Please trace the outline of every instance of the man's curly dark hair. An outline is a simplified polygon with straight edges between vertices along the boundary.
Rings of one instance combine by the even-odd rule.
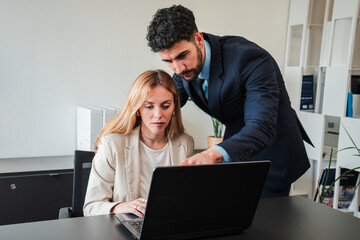
[[[154,16],[147,29],[147,34],[146,38],[148,41],[148,45],[153,52],[157,52],[171,48],[175,44],[183,40],[189,41],[194,40],[194,33],[198,32],[197,28],[194,15],[192,11],[186,8],[181,5],[174,5],[168,8],[159,9]]]

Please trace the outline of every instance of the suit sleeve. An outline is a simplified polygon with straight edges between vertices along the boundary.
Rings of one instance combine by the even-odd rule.
[[[112,202],[113,194],[113,190],[115,175],[115,170],[113,166],[113,161],[110,152],[110,147],[108,142],[103,138],[100,145],[98,150],[95,156],[92,164],[92,168],[90,173],[83,211],[85,216],[98,215],[105,214],[109,214],[112,207],[119,203],[117,202]]]
[[[176,84],[177,88],[179,94],[181,107],[183,107],[186,103],[189,97],[183,85],[182,79],[178,76],[175,74],[174,73],[173,78]]]
[[[248,57],[242,58],[238,64],[237,81],[245,89],[244,96],[243,109],[239,100],[238,111],[243,111],[243,119],[234,119],[238,122],[243,121],[243,127],[236,132],[232,132],[230,138],[226,139],[223,143],[219,144],[230,156],[233,161],[238,161],[245,160],[261,151],[271,144],[275,137],[276,131],[277,117],[279,101],[279,91],[276,76],[276,71],[272,57],[262,51],[243,54]],[[231,111],[226,108],[225,111]],[[233,109],[235,112],[237,109]]]

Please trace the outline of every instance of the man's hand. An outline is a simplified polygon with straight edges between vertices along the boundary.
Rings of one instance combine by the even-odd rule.
[[[221,163],[223,162],[223,158],[220,152],[212,148],[210,148],[206,150],[193,156],[186,159],[181,162],[180,165],[193,165],[210,164]]]

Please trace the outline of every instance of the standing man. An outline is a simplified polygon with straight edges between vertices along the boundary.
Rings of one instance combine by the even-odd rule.
[[[241,37],[233,36],[227,36],[221,37],[198,31],[192,11],[180,5],[173,5],[172,7],[159,9],[154,16],[148,27],[147,40],[152,51],[158,53],[161,58],[174,72],[173,78],[176,83],[180,97],[182,107],[190,97],[196,105],[208,114],[220,120],[226,126],[224,141],[216,146],[184,160],[181,164],[209,164],[225,162],[249,160],[271,160],[272,166],[262,196],[266,197],[285,196],[289,194],[291,183],[300,177],[310,166],[304,146],[303,139],[311,143],[294,111],[291,107],[289,97],[285,88],[283,78],[275,61],[269,53],[255,44]],[[193,121],[201,121],[200,118]]]

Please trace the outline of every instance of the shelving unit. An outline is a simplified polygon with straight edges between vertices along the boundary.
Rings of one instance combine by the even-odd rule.
[[[355,143],[360,143],[360,128],[359,119],[343,117],[341,119],[342,127],[340,128],[339,141],[339,149],[344,149],[353,146],[353,144],[351,141],[344,128],[350,133],[351,137]],[[339,177],[341,169],[342,168],[352,169],[360,166],[360,156],[354,156],[359,153],[354,149],[347,149],[338,152],[338,158],[336,166],[336,177]],[[352,204],[349,209],[349,210],[353,212],[355,216],[360,217],[359,210],[359,203],[360,205],[359,196],[359,191],[357,190],[354,197]],[[338,204],[339,188],[339,180],[334,189],[334,208],[337,208]],[[352,134],[356,132],[358,134]],[[357,171],[360,171],[358,168]],[[359,145],[356,146],[360,147]]]
[[[308,180],[301,179],[293,184],[293,194],[301,193],[307,193],[308,197],[312,198],[322,171],[329,164],[323,157],[324,152],[329,148],[341,149],[343,143],[341,125],[349,119],[360,127],[360,104],[357,103],[360,99],[360,0],[291,0],[290,6],[284,75],[286,86],[291,100],[292,106],[297,112],[299,117],[315,147],[306,144],[306,149],[312,164],[311,172],[313,176],[309,181],[309,173],[303,177]],[[300,108],[302,93],[303,77],[310,74],[313,81],[313,106],[304,111],[304,105]],[[353,91],[353,118],[347,118],[348,91]],[[347,156],[339,153],[336,161],[337,171]],[[360,136],[360,128],[351,132],[357,136]],[[360,157],[357,163],[360,167]],[[354,206],[357,210],[358,216],[358,207]]]

